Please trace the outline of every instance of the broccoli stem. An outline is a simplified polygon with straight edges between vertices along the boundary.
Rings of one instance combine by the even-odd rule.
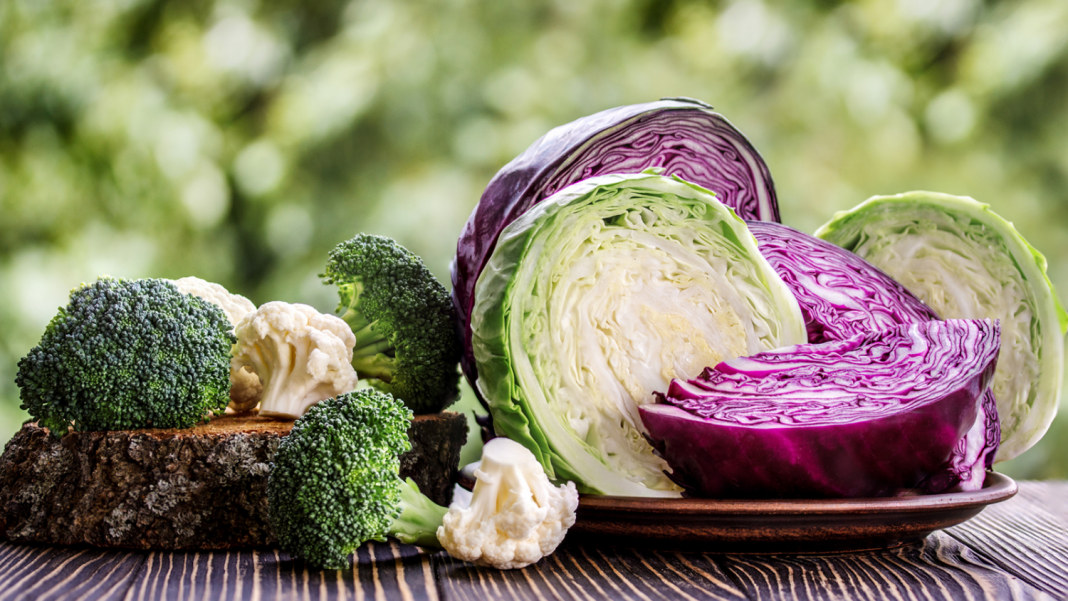
[[[353,351],[352,365],[361,379],[376,379],[389,384],[397,368],[393,344],[375,328],[376,322],[370,322],[362,312],[354,308],[349,308],[341,317],[351,328],[356,339]]]
[[[344,313],[339,317],[349,324],[354,333],[370,328],[373,324],[367,319],[363,312],[353,307],[347,307]]]
[[[396,360],[380,353],[365,355],[358,355],[354,352],[352,363],[353,367],[357,374],[362,379],[376,379],[387,384],[391,382],[396,369]]]
[[[416,484],[410,477],[401,482],[401,514],[389,528],[389,535],[406,544],[413,544],[418,546],[434,548],[443,548],[437,538],[437,528],[442,525],[444,517],[448,512],[448,508],[436,504],[420,492]]]
[[[352,328],[353,333],[356,339],[356,343],[354,347],[354,352],[358,351],[362,354],[373,354],[393,349],[390,341],[374,329],[374,323],[370,323],[359,329]]]

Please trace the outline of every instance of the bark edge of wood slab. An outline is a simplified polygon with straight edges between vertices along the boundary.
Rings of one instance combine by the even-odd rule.
[[[27,422],[7,444],[0,458],[0,539],[15,542],[148,549],[220,549],[267,546],[276,542],[268,524],[267,481],[270,465],[281,438],[289,432],[293,423],[272,420],[253,414],[227,415],[189,429],[150,429],[102,432],[73,432],[60,439],[53,439],[45,428]],[[460,451],[467,437],[467,421],[461,413],[449,412],[416,416],[408,432],[413,449],[401,457],[400,476],[413,478],[426,495],[440,504],[448,505],[457,473]]]

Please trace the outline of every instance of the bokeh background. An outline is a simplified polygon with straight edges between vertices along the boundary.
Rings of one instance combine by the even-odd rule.
[[[711,102],[749,136],[772,168],[785,222],[810,233],[835,213],[871,196],[921,188],[974,196],[1008,219],[1049,259],[1051,280],[1068,289],[1068,1],[874,0],[731,1],[657,0],[5,0],[0,3],[0,438],[8,439],[24,418],[13,381],[18,360],[30,349],[71,288],[102,274],[132,278],[197,276],[218,282],[258,303],[282,299],[333,311],[335,294],[317,279],[329,248],[361,231],[392,236],[419,254],[444,283],[460,229],[492,174],[549,129],[607,107],[684,95]],[[1037,448],[1001,468],[1017,477],[1068,477],[1068,410]]]

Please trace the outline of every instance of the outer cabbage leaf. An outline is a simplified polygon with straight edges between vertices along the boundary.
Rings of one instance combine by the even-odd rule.
[[[993,318],[1001,320],[1002,350],[993,384],[1000,421],[1001,443],[997,461],[1010,460],[1027,450],[1044,435],[1058,410],[1064,358],[1064,334],[1068,319],[1046,274],[1046,259],[1023,239],[1011,224],[972,198],[927,192],[912,192],[893,196],[873,197],[848,212],[841,212],[816,232],[816,236],[853,252],[888,273],[944,318]]]
[[[688,382],[674,380],[659,404],[639,408],[651,441],[673,469],[672,478],[703,497],[798,498],[883,496],[918,486],[944,469],[956,447],[974,425],[997,362],[999,340],[997,323],[991,320],[948,320],[911,324],[835,342],[799,345],[724,362]]]
[[[470,316],[475,302],[474,287],[501,231],[527,210],[570,184],[595,176],[616,173],[638,173],[653,166],[714,191],[720,201],[733,208],[743,219],[780,220],[773,180],[761,156],[742,133],[709,105],[694,100],[681,98],[614,108],[591,115],[551,130],[503,168],[488,185],[459,238],[456,258],[452,267],[453,299],[460,316],[466,351],[461,364],[470,383],[474,383],[476,372],[471,346]]]
[[[474,350],[479,375],[476,386],[490,407],[496,431],[531,448],[552,479],[574,481],[581,492],[631,496],[677,496],[678,488],[663,474],[666,464],[654,455],[643,435],[637,406],[654,402],[653,391],[664,390],[673,377],[692,377],[719,361],[805,341],[804,325],[796,300],[761,255],[745,224],[707,190],[679,179],[648,174],[602,176],[577,183],[551,196],[505,228],[475,290],[476,300],[472,321]]]

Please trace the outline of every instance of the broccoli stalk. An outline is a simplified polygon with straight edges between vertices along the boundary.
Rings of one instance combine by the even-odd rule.
[[[356,338],[352,363],[359,377],[375,387],[400,399],[416,413],[435,413],[452,403],[458,396],[459,372],[456,368],[463,349],[456,329],[456,312],[447,291],[427,269],[420,258],[387,237],[359,234],[351,240],[339,244],[330,253],[325,272],[321,276],[325,283],[337,285],[340,299],[338,314],[351,328]]]
[[[349,567],[348,555],[365,542],[393,536],[404,542],[439,548],[436,532],[448,510],[424,496],[411,480],[401,481],[399,456],[411,448],[406,434],[413,414],[401,402],[388,394],[369,389],[362,389],[319,402],[297,421],[278,447],[268,481],[268,501],[271,526],[283,549],[319,568],[342,569]]]
[[[394,346],[384,333],[387,328],[375,326],[378,322],[370,322],[363,311],[359,309],[363,286],[357,282],[338,286],[341,299],[339,310],[344,306],[345,310],[340,316],[350,327],[356,339],[356,344],[353,350],[352,364],[361,378],[378,380],[382,384],[392,384],[393,375],[397,370],[398,364]]]
[[[449,509],[437,504],[421,493],[416,484],[410,477],[401,482],[401,504],[402,510],[399,516],[390,527],[390,534],[404,543],[426,547],[441,548],[441,544],[438,540],[436,533]]]
[[[23,409],[58,438],[70,430],[113,430],[148,427],[184,428],[223,412],[229,402],[230,347],[235,341],[229,319],[221,308],[201,298],[181,293],[172,282],[157,279],[127,280],[102,277],[92,284],[82,285],[71,292],[70,301],[49,323],[38,345],[19,361],[17,379]]]

